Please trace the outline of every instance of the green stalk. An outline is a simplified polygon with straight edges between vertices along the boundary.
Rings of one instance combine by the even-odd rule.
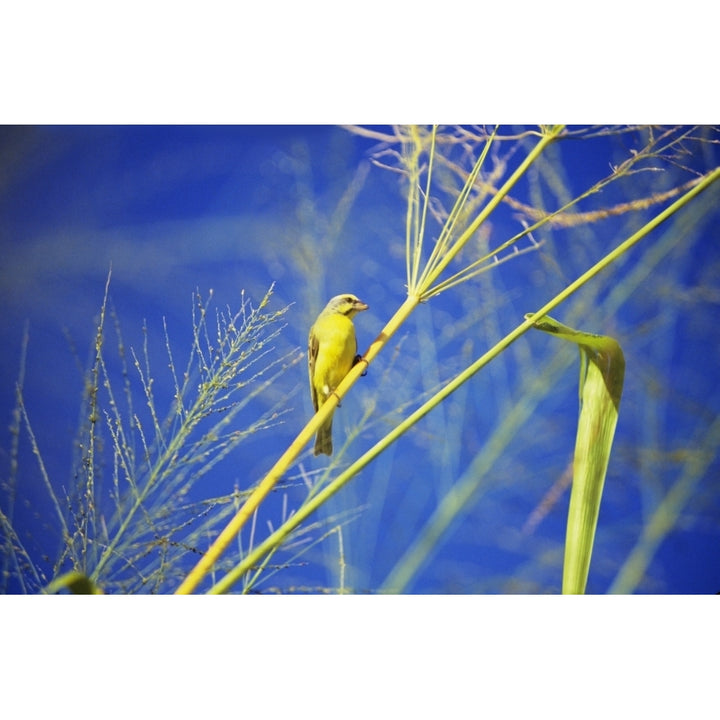
[[[487,478],[489,471],[516,437],[518,428],[522,427],[533,414],[545,393],[547,383],[560,375],[568,365],[562,357],[556,357],[555,361],[539,376],[530,381],[520,399],[502,417],[500,424],[495,428],[482,449],[445,495],[410,545],[396,563],[382,584],[379,592],[399,594],[403,592],[436,548],[440,540],[463,510],[468,508],[490,486],[488,482],[482,483],[480,478]]]
[[[609,593],[625,594],[633,591],[642,579],[659,545],[676,522],[679,515],[691,497],[698,483],[704,476],[710,464],[717,456],[720,445],[720,416],[712,424],[702,438],[698,439],[694,446],[701,449],[694,453],[685,465],[684,471],[665,496],[643,528],[641,536],[620,569],[609,589]]]

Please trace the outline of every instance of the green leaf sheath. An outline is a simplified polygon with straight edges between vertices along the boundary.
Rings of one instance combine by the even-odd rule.
[[[579,386],[580,408],[573,467],[573,481],[568,516],[563,574],[563,594],[581,594],[585,592],[602,496],[617,420],[625,373],[625,361],[621,347],[613,338],[577,331],[547,316],[535,322],[534,327],[577,345],[580,353],[580,373]],[[525,315],[529,320],[533,315]]]

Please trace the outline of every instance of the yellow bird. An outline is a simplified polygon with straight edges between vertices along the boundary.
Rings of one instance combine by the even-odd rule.
[[[316,413],[338,386],[357,360],[357,344],[354,327],[351,318],[359,312],[369,308],[353,294],[342,294],[332,298],[317,318],[310,330],[308,344],[309,379],[312,399]],[[317,432],[314,454],[332,454],[332,413]]]

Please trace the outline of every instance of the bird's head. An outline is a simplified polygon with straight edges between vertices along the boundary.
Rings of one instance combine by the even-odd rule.
[[[347,293],[333,297],[328,303],[322,314],[341,314],[351,318],[357,313],[368,309],[368,305],[352,294]]]

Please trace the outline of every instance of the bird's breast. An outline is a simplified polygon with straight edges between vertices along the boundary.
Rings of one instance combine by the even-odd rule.
[[[326,395],[336,388],[351,368],[357,349],[353,324],[351,320],[341,315],[337,315],[318,322],[313,330],[318,340],[318,350],[315,371],[316,386],[321,386]]]

